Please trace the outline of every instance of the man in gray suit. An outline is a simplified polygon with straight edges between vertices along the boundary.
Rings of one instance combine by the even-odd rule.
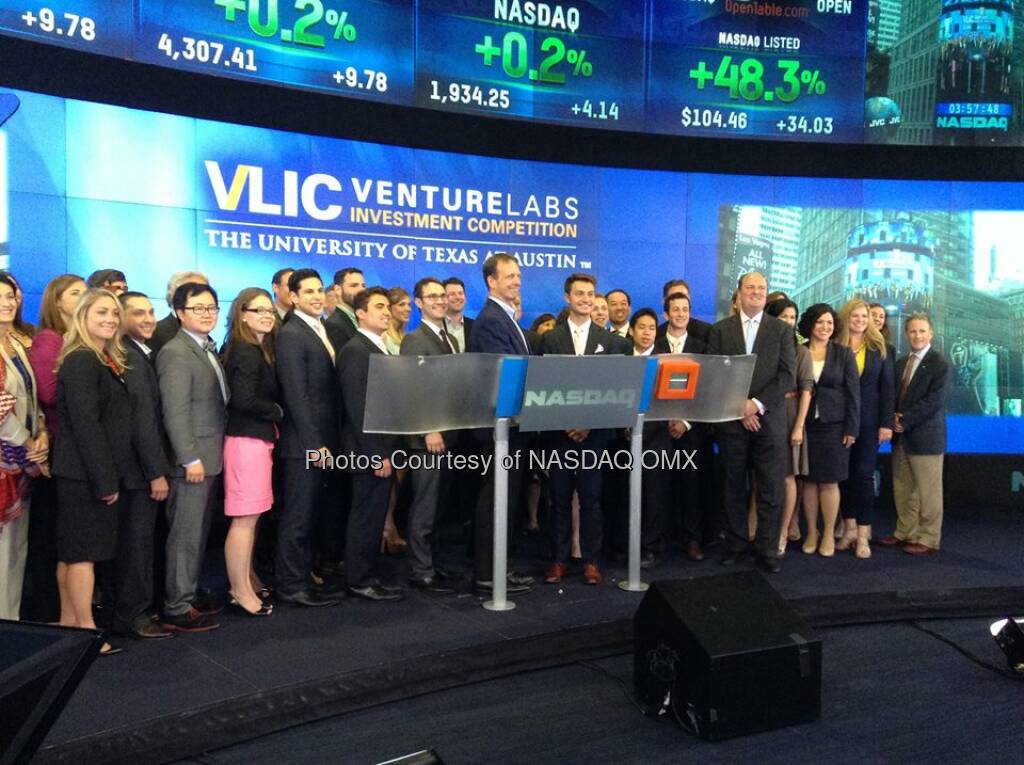
[[[167,505],[168,526],[165,598],[162,622],[168,629],[185,632],[209,631],[220,625],[209,617],[221,609],[197,603],[196,596],[212,513],[211,504],[220,486],[228,391],[226,378],[209,335],[216,325],[219,308],[216,292],[206,284],[191,282],[178,286],[171,300],[180,326],[178,334],[167,342],[156,357],[165,428],[171,445],[174,469]]]
[[[784,481],[788,441],[785,393],[795,388],[795,345],[792,327],[764,312],[767,295],[767,281],[763,274],[752,272],[739,278],[740,313],[715,323],[708,333],[707,354],[740,355],[754,353],[757,357],[743,416],[740,420],[723,423],[715,429],[725,476],[725,524],[730,552],[722,561],[722,565],[732,565],[749,551],[750,544],[747,537],[747,471],[753,466],[757,496],[757,532],[754,546],[760,567],[772,574],[781,569],[777,551],[781,520]]]
[[[454,590],[442,583],[433,565],[432,541],[441,475],[441,467],[425,467],[411,471],[413,498],[409,511],[408,535],[411,560],[410,586],[423,591],[437,593],[450,593]],[[453,354],[457,352],[445,328],[445,317],[448,306],[445,286],[438,280],[427,276],[417,282],[414,289],[415,302],[421,313],[421,323],[416,329],[404,337],[400,349],[400,355],[427,356]],[[445,438],[439,431],[409,438],[411,450],[432,455],[442,455],[447,449]]]

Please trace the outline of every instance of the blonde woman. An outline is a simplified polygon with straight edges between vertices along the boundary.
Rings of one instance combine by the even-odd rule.
[[[61,625],[95,629],[92,606],[95,577],[94,562],[114,559],[117,548],[119,501],[125,467],[133,457],[131,443],[131,407],[129,394],[124,381],[125,353],[121,343],[121,306],[112,293],[103,289],[90,289],[83,294],[74,311],[58,363],[57,384],[57,414],[60,430],[53,457],[53,472],[57,480],[58,508],[57,525],[58,583],[61,605]],[[120,651],[108,643],[100,650],[103,655]]]
[[[15,282],[7,274],[0,274],[0,406],[0,547],[0,618],[14,620],[19,618],[22,588],[27,556],[29,520],[29,479],[38,473],[48,454],[48,436],[38,409],[35,380],[26,353],[13,334],[18,307]]]
[[[384,334],[383,338],[389,354],[399,355],[401,342],[405,335],[412,311],[412,301],[408,292],[400,287],[395,287],[388,290],[389,306],[391,321],[389,328]]]
[[[839,315],[841,329],[836,340],[853,352],[860,380],[860,424],[856,442],[850,450],[849,475],[840,485],[842,515],[844,519],[844,534],[835,549],[841,550],[854,548],[856,557],[866,559],[871,557],[870,544],[874,498],[874,475],[879,447],[893,438],[895,398],[894,362],[884,337],[871,317],[871,307],[864,300],[854,299],[844,304]]]

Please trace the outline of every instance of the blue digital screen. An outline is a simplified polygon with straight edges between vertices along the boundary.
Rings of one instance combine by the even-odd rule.
[[[1024,326],[1024,183],[927,182],[700,174],[562,165],[427,151],[275,131],[14,91],[0,93],[0,103],[17,96],[21,106],[0,128],[0,266],[9,267],[24,288],[26,319],[35,322],[44,285],[60,272],[87,275],[100,267],[124,270],[130,287],[150,294],[162,314],[166,280],[175,271],[194,268],[208,274],[225,304],[246,286],[268,286],[273,272],[283,266],[317,268],[327,280],[341,267],[361,267],[368,283],[410,289],[418,278],[458,276],[467,284],[468,315],[475,315],[486,299],[480,264],[493,251],[513,252],[522,265],[525,321],[564,307],[563,282],[568,274],[584,270],[597,276],[599,291],[626,289],[634,307],[653,306],[660,315],[661,284],[672,277],[688,279],[696,317],[711,321],[727,314],[738,274],[753,265],[766,271],[770,288],[784,290],[803,307],[823,300],[837,306],[854,295],[885,304],[897,346],[908,312],[926,307],[935,320],[935,344],[955,366],[956,382],[949,406],[951,451],[1015,452],[1024,440],[1024,334],[1012,328]]]

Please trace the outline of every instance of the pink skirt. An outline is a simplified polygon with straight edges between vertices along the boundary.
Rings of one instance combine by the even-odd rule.
[[[250,437],[226,436],[224,444],[224,472],[225,500],[224,511],[226,516],[247,516],[260,514],[270,509],[274,501],[272,483],[272,459],[273,443]]]

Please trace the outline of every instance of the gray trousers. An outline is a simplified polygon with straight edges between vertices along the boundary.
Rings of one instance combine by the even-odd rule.
[[[433,535],[441,477],[441,468],[411,470],[410,475],[413,497],[408,514],[408,527],[407,532],[411,562],[411,577],[419,579],[435,575],[432,555]]]
[[[166,509],[169,530],[166,545],[166,571],[164,612],[168,615],[182,615],[188,613],[195,599],[201,573],[212,515],[213,501],[221,485],[221,475],[207,475],[202,483],[187,484],[183,476],[176,476],[172,479]]]

